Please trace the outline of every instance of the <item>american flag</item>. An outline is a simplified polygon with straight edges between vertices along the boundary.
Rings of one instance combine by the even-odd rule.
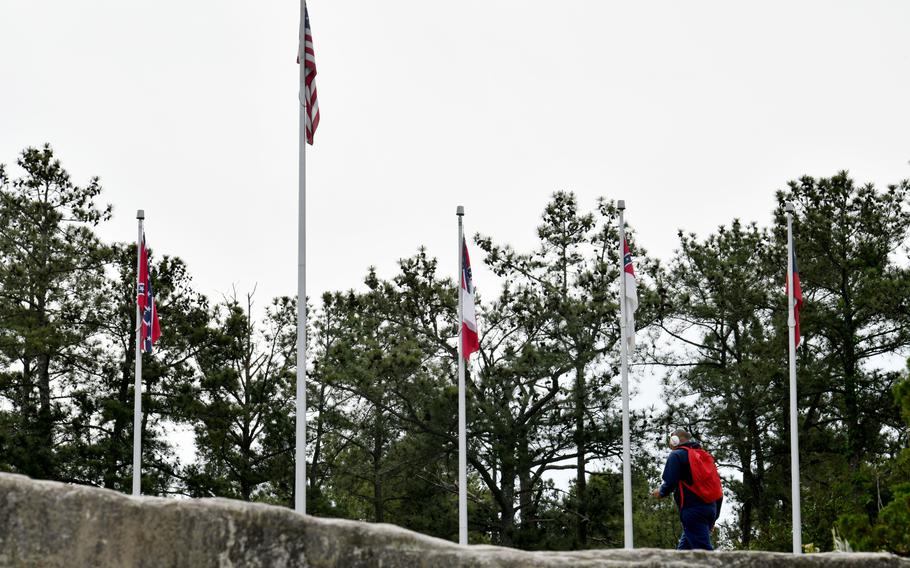
[[[306,6],[304,4],[304,20],[305,24],[304,37],[304,57],[305,61],[304,80],[301,86],[301,103],[305,108],[306,119],[305,124],[307,142],[312,145],[315,132],[320,120],[316,86],[314,81],[316,74],[315,58],[310,23]],[[300,64],[300,56],[298,52],[297,63]]]
[[[137,301],[139,308],[141,320],[140,337],[140,348],[142,352],[152,353],[153,345],[158,339],[161,334],[157,310],[152,289],[149,270],[148,256],[144,232],[140,247],[140,258],[137,291]]]

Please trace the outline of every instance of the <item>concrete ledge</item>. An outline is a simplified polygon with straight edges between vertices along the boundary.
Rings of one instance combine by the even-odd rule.
[[[302,516],[284,508],[219,499],[183,500],[156,498],[135,498],[104,489],[33,480],[18,475],[0,474],[0,567],[88,567],[99,568],[220,567],[385,567],[520,567],[666,566],[693,567],[726,566],[857,566],[910,568],[910,561],[886,554],[820,554],[796,556],[779,553],[747,552],[680,552],[654,549],[532,553],[491,546],[462,547],[447,541],[421,535],[395,526]]]

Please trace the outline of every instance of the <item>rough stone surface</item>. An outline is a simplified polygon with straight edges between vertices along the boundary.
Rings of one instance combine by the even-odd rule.
[[[752,552],[681,552],[651,549],[532,553],[491,546],[463,547],[396,527],[298,515],[289,509],[220,499],[182,500],[155,498],[135,498],[104,489],[33,480],[18,475],[0,474],[0,567],[90,567],[105,568],[140,567],[147,568],[180,567],[352,567],[493,567],[512,568],[643,566],[707,567],[712,566],[857,566],[910,568],[910,561],[885,554],[819,554],[795,556],[787,554]]]

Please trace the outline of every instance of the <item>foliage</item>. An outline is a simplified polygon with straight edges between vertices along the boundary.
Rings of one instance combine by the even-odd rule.
[[[774,450],[788,437],[782,413],[787,395],[786,360],[773,326],[776,309],[772,296],[777,286],[778,271],[771,261],[772,244],[767,231],[735,221],[728,227],[723,226],[702,241],[694,235],[680,234],[680,248],[667,276],[668,295],[675,301],[664,305],[666,312],[661,319],[662,328],[685,350],[678,350],[666,360],[681,364],[677,381],[669,377],[666,387],[668,401],[667,421],[687,428],[695,437],[708,443],[716,459],[739,473],[738,479],[731,477],[726,481],[738,506],[737,539],[745,549],[752,546],[755,539],[763,547],[784,547],[772,538],[771,521],[776,512],[774,502],[782,497],[770,481],[789,465],[785,457]]]
[[[83,428],[74,417],[74,408],[80,404],[80,379],[97,371],[95,357],[100,347],[96,335],[99,330],[105,265],[110,259],[110,250],[95,236],[94,229],[110,217],[111,207],[95,204],[102,190],[98,178],[93,178],[84,186],[75,185],[48,145],[40,149],[27,148],[17,162],[24,175],[10,182],[4,170],[0,170],[0,355],[5,365],[0,371],[0,396],[5,404],[2,413],[4,462],[12,470],[35,477],[82,482],[78,469],[79,455],[69,451],[70,430]]]
[[[845,537],[857,550],[879,551],[883,550],[906,556],[910,555],[910,480],[910,444],[894,459],[886,465],[884,479],[885,489],[881,489],[881,479],[876,479],[876,489],[879,494],[877,515],[871,518],[867,515],[854,513],[842,515],[837,523]],[[894,386],[894,396],[906,424],[910,427],[910,376]],[[882,500],[888,503],[882,507]]]
[[[854,513],[874,517],[878,507],[876,473],[882,462],[899,451],[901,438],[906,436],[892,393],[901,372],[880,367],[882,355],[904,353],[910,342],[910,268],[899,260],[910,234],[910,184],[904,182],[879,190],[871,185],[856,186],[844,171],[829,179],[804,178],[791,183],[787,192],[779,192],[775,220],[777,266],[785,265],[785,225],[783,203],[795,204],[793,227],[806,308],[801,316],[804,341],[799,350],[800,443],[803,477],[804,532],[806,539],[829,550],[833,545],[830,529],[839,515]],[[778,325],[784,326],[784,317],[777,318]]]
[[[78,404],[74,409],[74,423],[81,427],[73,432],[72,452],[80,456],[79,477],[86,483],[98,483],[108,488],[126,491],[132,484],[132,437],[136,335],[135,277],[137,246],[116,244],[112,246],[113,261],[102,289],[103,304],[99,305],[100,323],[96,373],[83,376],[78,391]],[[167,331],[155,346],[155,355],[143,355],[143,382],[142,461],[146,473],[141,481],[144,494],[159,494],[178,491],[180,472],[168,436],[169,426],[179,420],[180,401],[186,397],[193,372],[188,359],[204,342],[209,316],[206,299],[192,289],[192,282],[186,266],[179,258],[167,257],[158,260],[150,249],[150,270],[155,283],[156,306]]]
[[[801,318],[803,338],[797,357],[803,535],[814,551],[843,546],[910,554],[910,447],[910,379],[885,364],[910,346],[909,185],[857,186],[844,171],[829,179],[801,178],[779,193],[767,225],[734,220],[703,236],[679,232],[679,248],[664,266],[641,249],[630,226],[640,301],[635,362],[662,379],[665,405],[633,412],[633,507],[636,547],[675,547],[680,532],[674,503],[649,497],[664,460],[661,437],[672,427],[685,427],[705,443],[724,469],[726,504],[736,519],[719,525],[715,543],[726,548],[789,550],[791,531],[786,307],[783,293],[787,202],[795,205],[793,227],[805,302]],[[387,279],[370,267],[359,289],[326,292],[308,312],[308,359],[296,361],[297,299],[282,297],[256,308],[253,294],[224,298],[213,304],[195,288],[189,267],[177,257],[151,255],[151,272],[164,334],[151,355],[143,355],[143,493],[233,497],[289,506],[294,501],[296,365],[307,365],[307,501],[310,514],[394,523],[445,539],[457,539],[457,286],[420,247]],[[617,547],[623,543],[618,305],[619,243],[616,204],[603,198],[586,212],[572,192],[560,191],[544,206],[535,244],[522,252],[485,234],[473,238],[498,283],[477,282],[481,346],[467,367],[469,540],[530,549]],[[135,244],[103,243],[97,233],[112,216],[97,178],[75,185],[49,146],[22,152],[15,180],[0,165],[0,469],[124,491],[130,486],[135,346]],[[193,432],[196,455],[185,463],[178,459],[174,428]]]
[[[522,440],[515,459],[520,486],[522,516],[535,523],[537,505],[527,498],[536,492],[532,487],[547,470],[566,467],[560,463],[573,458],[575,473],[574,498],[562,505],[574,504],[574,547],[588,547],[588,528],[594,517],[588,512],[587,469],[589,461],[616,457],[619,433],[615,420],[618,380],[615,359],[620,332],[616,316],[620,257],[617,209],[612,202],[600,201],[596,214],[580,212],[575,195],[568,192],[556,192],[545,209],[538,231],[539,246],[529,253],[520,253],[507,246],[496,245],[489,237],[478,237],[478,243],[487,254],[486,263],[507,283],[488,317],[489,329],[484,338],[487,345],[502,347],[482,350],[481,386],[489,385],[484,397],[494,397],[494,408],[518,404],[522,412],[515,415],[518,429],[502,424],[498,429],[516,429],[521,437],[530,436],[527,426],[539,427],[539,441]],[[503,382],[517,381],[518,392],[529,395],[532,404],[508,401],[509,389],[497,390]],[[639,268],[652,268],[643,250],[638,252]],[[648,292],[643,284],[638,293],[647,297]],[[503,415],[494,411],[491,417],[501,421]],[[506,379],[499,368],[508,366]],[[485,400],[476,401],[483,407]]]
[[[266,313],[263,324],[257,324],[253,315],[253,295],[249,293],[242,302],[235,296],[225,299],[217,308],[209,336],[195,356],[200,378],[183,399],[185,418],[194,426],[198,460],[187,467],[184,480],[191,496],[225,496],[249,500],[270,494],[269,480],[275,479],[280,458],[291,450],[288,438],[293,400],[291,387],[293,354],[296,346],[296,302],[288,298],[275,299]]]

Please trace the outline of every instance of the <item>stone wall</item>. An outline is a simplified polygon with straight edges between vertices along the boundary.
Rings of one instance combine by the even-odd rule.
[[[501,567],[686,566],[858,566],[910,568],[910,561],[884,554],[821,554],[796,556],[778,553],[716,552],[680,552],[654,549],[532,553],[491,546],[463,547],[393,526],[302,516],[284,508],[219,499],[183,500],[127,496],[109,490],[33,480],[18,475],[0,474],[0,567],[67,567],[119,568],[210,567],[387,567]]]

